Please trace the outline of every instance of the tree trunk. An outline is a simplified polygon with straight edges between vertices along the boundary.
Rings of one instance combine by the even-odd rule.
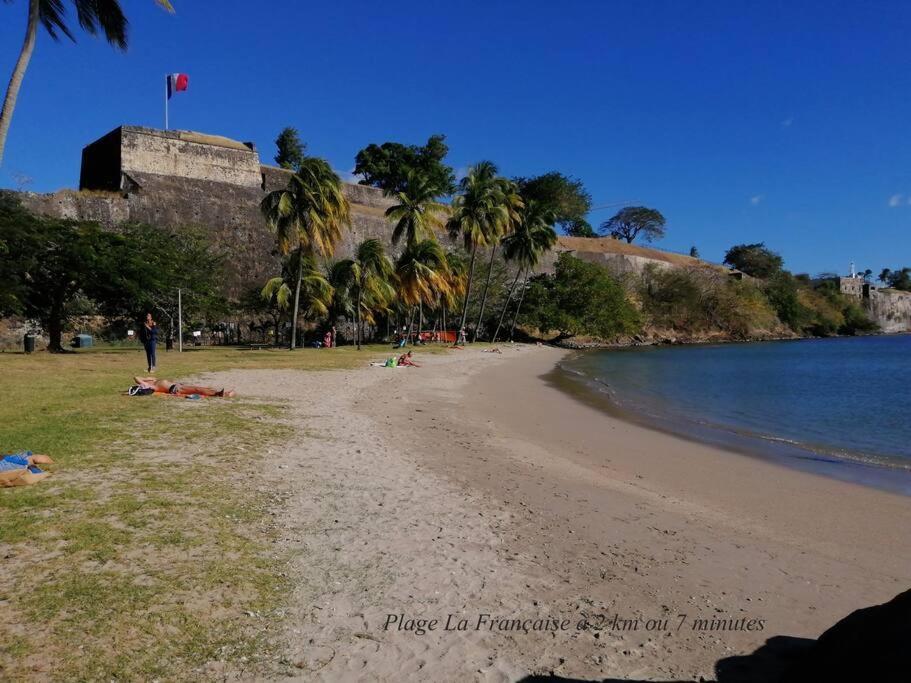
[[[480,310],[478,318],[478,322],[474,331],[472,342],[477,341],[478,334],[482,321],[492,273],[492,269],[498,245],[496,242],[493,246],[485,285],[482,297]]]
[[[419,322],[417,334],[417,339],[420,344],[421,341],[421,336],[423,325],[423,310],[422,301],[419,301]]]
[[[63,352],[62,343],[62,305],[52,304],[50,312],[47,321],[47,329],[49,338],[48,351],[53,352]]]
[[[362,291],[359,286],[358,290],[356,316],[356,323],[357,327],[356,334],[356,342],[357,350],[360,351],[361,349],[361,299]]]
[[[500,316],[496,330],[493,336],[492,343],[496,343],[498,335],[500,330],[517,283],[522,273],[522,269],[521,267],[517,269],[516,276],[509,290],[507,298]]]
[[[298,255],[299,264],[292,316],[292,327],[291,334],[290,349],[293,350],[296,348],[297,333],[297,324],[299,307],[300,293],[302,284],[303,266],[303,254]]]
[[[521,307],[527,287],[528,276],[529,272],[529,267],[526,267],[522,290],[510,331],[510,341],[513,341],[514,332]]]
[[[40,0],[29,0],[28,15],[26,33],[21,50],[10,79],[0,115],[0,165],[2,162],[6,140],[22,82],[34,49],[39,21]]]
[[[447,330],[446,323],[446,304],[441,302],[441,306],[442,308],[441,312],[442,316],[442,333],[441,341],[445,344],[447,340],[445,339]]]
[[[477,244],[474,244],[471,253],[468,278],[460,325],[457,335],[466,325],[467,313],[473,279],[474,268],[477,248]]]
[[[406,334],[406,343],[413,343],[412,337],[413,331],[413,324],[415,311],[415,307],[412,307],[411,314],[409,318],[407,331]]]

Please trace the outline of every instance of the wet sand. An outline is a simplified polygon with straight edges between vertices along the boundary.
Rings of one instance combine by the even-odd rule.
[[[281,544],[298,587],[292,599],[287,636],[296,679],[455,680],[513,681],[534,673],[586,679],[713,680],[716,667],[744,666],[759,680],[768,680],[770,668],[752,653],[776,636],[813,638],[853,609],[885,601],[909,586],[911,508],[907,498],[794,470],[678,438],[617,419],[558,390],[546,379],[564,352],[544,347],[504,346],[502,356],[473,349],[424,358],[419,369],[368,368],[334,372],[236,371],[213,378],[245,393],[287,398],[299,434],[263,475],[289,493],[287,508],[277,512],[277,522],[287,531]]]

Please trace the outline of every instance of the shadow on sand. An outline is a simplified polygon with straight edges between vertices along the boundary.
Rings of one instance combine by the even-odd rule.
[[[815,641],[811,639],[797,638],[786,636],[776,636],[767,640],[765,644],[749,655],[729,657],[719,660],[715,666],[715,678],[706,680],[718,683],[768,683],[779,680],[787,669],[803,654],[807,652]],[[610,678],[598,679],[585,679],[569,678],[552,675],[532,675],[521,679],[518,683],[593,683],[597,681],[601,683],[655,683],[654,680],[647,682],[643,680]],[[675,681],[662,681],[658,683],[685,683],[694,679]]]
[[[775,635],[750,655],[729,657],[717,661],[715,667],[715,683],[808,683],[816,681],[832,683],[869,681],[879,683],[905,683],[911,679],[911,589],[885,603],[856,610],[829,628],[817,640]],[[585,681],[551,675],[533,675],[521,679],[520,683],[591,683]],[[600,679],[604,683],[638,683],[632,679]]]

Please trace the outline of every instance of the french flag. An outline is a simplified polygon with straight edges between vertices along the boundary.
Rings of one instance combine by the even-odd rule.
[[[175,73],[167,76],[167,82],[168,100],[172,97],[174,93],[188,90],[189,76],[183,73]]]

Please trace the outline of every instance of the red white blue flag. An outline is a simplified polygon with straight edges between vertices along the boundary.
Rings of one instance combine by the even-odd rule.
[[[174,93],[188,90],[189,78],[188,74],[178,73],[167,75],[167,84],[168,100],[172,97]]]

